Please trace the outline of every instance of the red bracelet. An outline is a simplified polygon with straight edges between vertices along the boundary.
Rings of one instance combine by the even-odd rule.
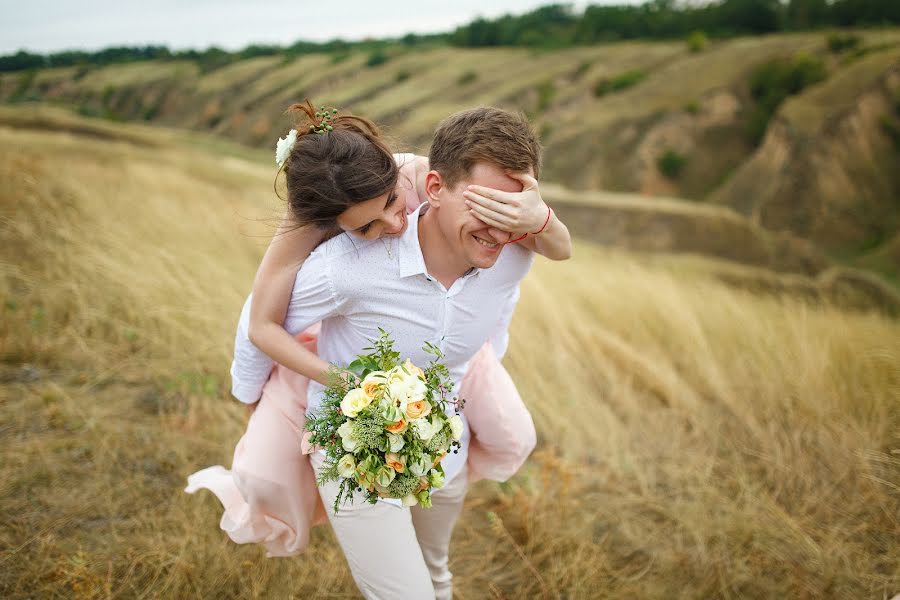
[[[536,235],[541,233],[546,227],[550,219],[551,214],[551,210],[548,204],[548,215],[546,219],[544,224],[540,230],[531,234]],[[507,243],[514,243],[523,239],[528,235],[527,231],[526,233],[519,237],[508,241]]]
[[[548,214],[544,224],[540,230],[536,232],[532,232],[532,235],[536,235],[541,233],[546,227],[549,222],[551,215],[551,210],[548,204]]]

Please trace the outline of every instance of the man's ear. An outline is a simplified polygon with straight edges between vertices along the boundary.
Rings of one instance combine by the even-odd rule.
[[[425,176],[424,189],[428,200],[431,205],[436,207],[440,207],[440,193],[446,184],[440,173],[434,170],[430,170]]]

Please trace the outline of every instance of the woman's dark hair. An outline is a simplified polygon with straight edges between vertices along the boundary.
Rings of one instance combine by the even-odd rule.
[[[337,113],[328,122],[333,129],[324,133],[313,132],[309,125],[318,125],[322,120],[308,100],[304,103],[293,103],[285,112],[293,116],[298,137],[283,167],[286,177],[288,207],[293,218],[300,226],[312,224],[324,230],[337,228],[336,218],[353,205],[385,194],[396,186],[399,170],[392,154],[378,127],[367,118]]]

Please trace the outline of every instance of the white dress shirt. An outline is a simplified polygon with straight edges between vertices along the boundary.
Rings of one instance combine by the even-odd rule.
[[[292,336],[321,320],[322,325],[318,340],[318,354],[324,361],[345,367],[379,336],[378,327],[390,333],[402,361],[408,358],[423,369],[433,357],[422,350],[427,340],[440,348],[454,386],[450,399],[456,394],[469,361],[488,339],[494,339],[505,351],[507,336],[506,331],[519,294],[519,283],[533,264],[534,254],[514,243],[504,247],[490,269],[472,268],[447,289],[427,271],[418,238],[418,218],[430,208],[427,201],[409,215],[407,228],[400,236],[364,241],[342,234],[319,245],[304,262],[296,278],[284,325]],[[247,334],[252,293],[244,303],[235,341],[235,357],[231,368],[233,396],[249,404],[258,400],[274,362],[251,343]],[[462,410],[463,433],[458,454],[451,452],[442,459],[446,483],[451,480],[466,462],[470,434],[467,421]],[[308,386],[308,414],[316,410],[321,402],[323,386],[314,380]],[[400,500],[381,498],[392,504],[401,505]],[[455,414],[453,405],[448,404],[447,415]]]

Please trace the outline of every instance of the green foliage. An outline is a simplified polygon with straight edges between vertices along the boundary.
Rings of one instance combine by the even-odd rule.
[[[572,76],[576,79],[581,79],[590,69],[593,64],[591,61],[582,61],[578,66]]]
[[[556,93],[555,83],[551,80],[548,80],[541,83],[537,88],[538,96],[537,113],[542,113],[548,109]]]
[[[81,115],[87,117],[97,117],[101,116],[99,111],[95,108],[88,102],[85,102],[78,106],[77,112]]]
[[[412,75],[411,71],[405,70],[401,70],[396,74],[395,79],[396,83],[401,83],[409,79]]]
[[[368,57],[366,63],[365,63],[367,67],[375,67],[384,64],[389,61],[389,56],[381,49],[376,49],[371,52]]]
[[[469,70],[462,74],[457,81],[458,85],[466,85],[472,83],[477,80],[478,76],[475,71]]]
[[[36,76],[37,71],[32,69],[27,71],[19,76],[19,82],[10,99],[14,101],[22,100],[32,85]]]
[[[855,49],[858,47],[862,40],[858,35],[851,33],[831,32],[826,39],[828,50],[833,53],[839,53],[848,50]]]
[[[661,173],[670,179],[676,179],[681,173],[687,161],[686,157],[671,149],[667,149],[664,153],[657,158],[657,167]]]
[[[603,78],[596,83],[594,89],[594,96],[601,97],[607,94],[620,91],[636,85],[646,77],[646,72],[639,70],[632,70],[620,74],[612,78]]]
[[[704,32],[700,31],[694,31],[687,36],[686,41],[689,51],[693,53],[697,53],[702,51],[708,46],[708,38]]]
[[[716,37],[833,27],[900,24],[900,3],[896,0],[714,0],[707,2],[683,2],[672,0],[649,0],[638,4],[588,5],[580,15],[571,4],[550,4],[520,15],[507,14],[495,19],[478,18],[452,32],[422,35],[409,33],[400,38],[399,44],[409,49],[427,42],[468,47],[515,46],[537,48],[555,48],[626,39],[672,39],[685,38],[691,51],[702,51],[707,35]],[[0,58],[0,72],[77,65],[103,66],[108,64],[150,60],[188,59],[196,61],[206,73],[234,60],[283,53],[289,57],[312,53],[330,53],[343,58],[352,50],[372,53],[377,61],[385,62],[388,57],[379,51],[389,40],[366,40],[355,42],[334,39],[326,42],[298,41],[286,47],[254,44],[234,53],[217,49],[171,51],[164,46],[111,47],[96,52],[66,51],[45,55],[34,54],[23,50]]]
[[[111,85],[106,85],[102,93],[101,101],[102,105],[107,106],[110,104],[113,97],[115,93],[115,87]]]
[[[756,109],[752,112],[748,125],[748,133],[753,143],[758,144],[762,139],[771,118],[784,100],[790,96],[798,93],[807,87],[825,79],[827,75],[826,67],[820,59],[805,53],[800,53],[789,59],[775,59],[762,64],[752,72],[749,81],[750,93],[756,103]]]
[[[687,113],[694,115],[698,114],[700,109],[700,105],[699,101],[695,99],[690,101],[685,104],[684,109]]]
[[[350,52],[339,52],[332,55],[330,59],[331,64],[338,64],[345,61],[350,58],[351,54]]]

